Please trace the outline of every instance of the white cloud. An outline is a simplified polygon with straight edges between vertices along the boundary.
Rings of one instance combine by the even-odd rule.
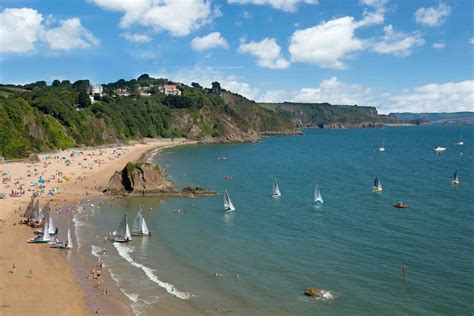
[[[471,37],[468,42],[472,45],[474,45],[474,37]]]
[[[253,55],[257,58],[257,64],[261,67],[275,69],[284,69],[289,67],[290,63],[286,59],[282,57],[281,52],[281,47],[279,46],[274,38],[266,38],[259,42],[252,41],[247,43],[243,41],[240,45],[238,49],[239,53],[245,53]]]
[[[383,54],[390,54],[400,56],[407,56],[411,54],[414,47],[420,46],[424,45],[425,42],[420,33],[417,32],[410,34],[403,33],[394,31],[392,25],[389,25],[384,28],[384,35],[379,41],[375,41],[372,46],[373,51]]]
[[[388,2],[388,0],[360,0],[359,2],[364,5],[376,8],[384,7]]]
[[[299,4],[301,3],[310,4],[317,4],[319,0],[228,0],[228,3],[248,4],[261,5],[268,5],[274,8],[280,10],[287,12],[296,12]]]
[[[364,41],[354,36],[354,32],[358,26],[353,17],[347,16],[329,21],[306,29],[297,30],[292,34],[289,49],[292,62],[301,62],[313,64],[325,68],[331,68],[342,69],[346,67],[341,59],[345,58],[348,54],[365,49]]]
[[[178,37],[185,36],[205,25],[211,22],[213,18],[221,14],[217,7],[212,7],[210,1],[206,0],[109,0],[90,0],[99,6],[107,10],[116,11],[124,13],[120,23],[122,28],[128,28],[134,25],[139,25],[150,28],[156,32],[163,31],[168,31],[174,36]]]
[[[99,45],[99,40],[90,32],[85,28],[82,25],[79,18],[72,18],[70,19],[59,21],[60,26],[44,31],[44,37],[49,46],[54,49],[65,50],[90,48],[90,47]]]
[[[56,50],[84,49],[99,45],[99,40],[89,31],[82,25],[79,18],[72,18],[59,21],[59,26],[55,27],[51,27],[54,19],[51,15],[44,21],[42,14],[35,10],[30,8],[14,9],[9,8],[0,13],[0,51],[15,53],[20,53],[35,52],[37,42],[44,42],[48,44],[49,48]]]
[[[194,67],[192,68],[185,68],[177,70],[171,72],[164,70],[152,76],[157,77],[167,78],[173,81],[181,82],[189,85],[193,82],[196,82],[200,84],[204,87],[211,87],[212,82],[217,81],[220,83],[223,88],[242,95],[250,99],[255,100],[260,93],[258,88],[256,88],[249,84],[240,80],[235,76],[226,74],[212,67]]]
[[[432,44],[432,47],[438,49],[446,48],[444,47],[446,46],[444,42],[436,42]]]
[[[135,33],[130,33],[126,32],[121,35],[121,36],[127,40],[131,42],[138,43],[148,43],[152,41],[152,39],[149,35],[145,34]]]
[[[0,13],[0,51],[5,52],[20,53],[31,52],[35,52],[35,45],[39,38],[38,38],[43,28],[42,24],[43,18],[39,12],[33,9],[27,8],[15,9],[17,8],[7,8]]]
[[[212,32],[205,36],[201,37],[195,37],[191,42],[191,46],[193,50],[200,52],[211,49],[220,47],[223,48],[228,48],[229,46],[226,40],[221,36],[220,32]]]
[[[296,90],[271,90],[262,94],[260,101],[267,102],[281,102],[285,101],[300,102],[309,102],[313,103],[322,102],[328,102],[334,104],[356,104],[362,106],[376,106],[380,113],[399,112],[432,112],[455,111],[474,111],[474,80],[468,80],[460,82],[434,83],[425,85],[411,89],[407,89],[398,94],[394,95],[377,89],[356,84],[352,84],[339,81],[336,76],[322,81],[317,87],[307,87]]]
[[[418,24],[420,24],[431,27],[439,26],[444,23],[446,17],[450,14],[451,8],[450,6],[443,3],[440,3],[438,7],[421,8],[416,11],[414,15],[415,15],[415,19]]]
[[[393,97],[394,103],[389,106],[390,111],[406,111],[429,112],[458,111],[474,111],[474,80],[468,80],[460,82],[451,82],[439,84],[435,83],[429,84],[405,91],[400,95]]]

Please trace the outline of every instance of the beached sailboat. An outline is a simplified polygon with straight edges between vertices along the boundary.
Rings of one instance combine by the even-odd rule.
[[[460,184],[460,183],[457,170],[455,170],[453,177],[452,184],[456,186]]]
[[[459,145],[463,145],[464,143],[462,136],[462,132],[460,138],[460,140],[455,144]]]
[[[141,208],[135,218],[133,226],[131,235],[134,236],[151,236],[151,234],[148,228],[145,220],[142,214]]]
[[[385,140],[384,139],[381,147],[380,145],[377,149],[378,152],[384,152],[385,151],[385,147],[384,142],[385,144]]]
[[[38,236],[31,238],[26,241],[29,243],[46,243],[50,242],[50,239],[48,227],[48,221],[45,221],[45,227],[44,225],[43,235]]]
[[[379,180],[379,176],[376,176],[375,181],[374,179],[373,192],[382,192],[383,190],[380,179]]]
[[[36,198],[32,197],[29,204],[26,209],[23,216],[27,219],[30,219],[32,215],[33,210],[35,203],[35,199]]]
[[[56,248],[67,249],[72,249],[73,247],[71,232],[70,228],[68,228],[67,237],[67,238],[66,242],[56,242],[52,243],[52,246]]]
[[[281,192],[276,178],[275,177],[273,184],[273,198],[277,198],[281,197]]]
[[[57,234],[58,231],[55,225],[54,224],[53,217],[52,217],[50,212],[47,213],[48,219],[48,223],[49,233],[50,235],[54,235]]]
[[[323,204],[324,202],[320,191],[319,184],[317,184],[315,189],[314,196],[314,203],[317,204]]]
[[[118,242],[128,242],[132,240],[132,238],[129,227],[128,222],[128,217],[127,213],[125,213],[122,219],[122,220],[117,228],[113,233],[113,240],[111,241]]]
[[[235,208],[233,204],[227,191],[226,189],[224,196],[224,209],[227,211],[235,211]]]

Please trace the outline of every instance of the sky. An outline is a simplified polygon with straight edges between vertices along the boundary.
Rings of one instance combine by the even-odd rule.
[[[474,111],[474,36],[473,1],[468,0],[227,0],[0,0],[0,83],[22,84],[39,81],[90,79],[95,84],[135,78],[144,73],[188,84],[195,81],[208,88],[212,81],[219,81],[224,88],[261,102],[325,102],[377,107],[380,113],[399,112],[437,112]]]

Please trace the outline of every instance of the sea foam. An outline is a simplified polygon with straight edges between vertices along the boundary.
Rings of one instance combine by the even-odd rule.
[[[191,298],[193,295],[189,293],[183,292],[178,291],[172,284],[159,280],[157,276],[152,272],[156,271],[148,267],[135,261],[130,255],[133,249],[125,245],[118,243],[113,243],[118,252],[121,257],[123,258],[133,266],[141,269],[147,276],[150,280],[166,290],[170,294],[175,296],[183,300]]]

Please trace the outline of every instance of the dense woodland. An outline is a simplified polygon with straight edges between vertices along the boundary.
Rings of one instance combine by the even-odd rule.
[[[239,140],[245,141],[245,135],[271,133],[291,133],[298,127],[314,126],[321,127],[326,123],[340,123],[381,122],[374,108],[368,108],[349,106],[333,106],[328,104],[310,105],[297,105],[297,111],[292,110],[291,104],[269,105],[256,103],[241,96],[222,89],[217,81],[210,88],[203,88],[197,82],[189,86],[175,83],[181,92],[180,96],[162,94],[158,89],[160,85],[173,83],[165,79],[154,79],[145,74],[136,79],[127,81],[122,79],[113,83],[103,85],[104,96],[95,96],[93,103],[89,97],[89,80],[81,80],[74,82],[54,80],[50,86],[43,81],[25,85],[0,85],[0,155],[6,158],[25,157],[32,153],[78,146],[95,145],[140,139],[146,137],[171,137],[214,138],[220,141],[233,141],[236,131],[242,131]],[[116,93],[118,89],[125,89],[131,93],[127,96],[120,96]],[[145,96],[140,94],[145,86],[149,95]]]

